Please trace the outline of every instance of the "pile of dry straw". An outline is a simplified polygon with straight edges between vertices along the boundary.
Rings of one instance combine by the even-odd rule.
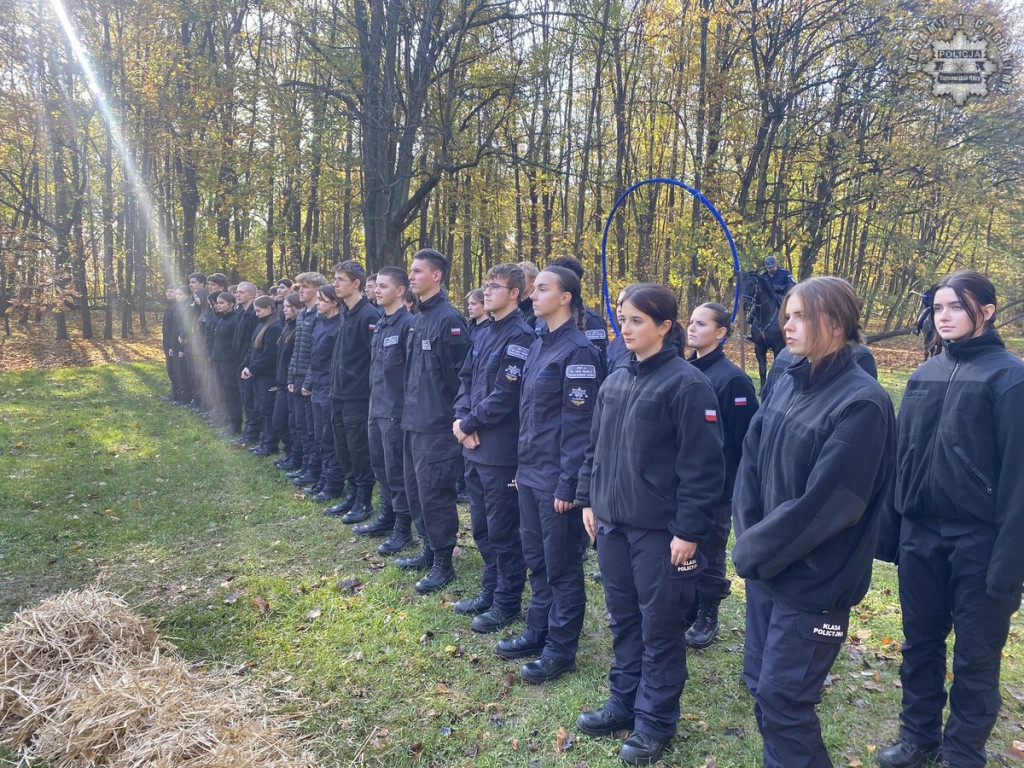
[[[159,641],[152,623],[131,611],[122,599],[106,593],[87,589],[50,598],[34,609],[22,611],[0,633],[0,740],[28,756],[46,759],[56,768],[84,768],[88,766],[183,768],[222,768],[232,766],[264,766],[268,768],[312,768],[316,764],[296,743],[292,732],[280,718],[256,714],[266,709],[259,692],[242,684],[236,675],[204,673],[181,662],[170,644]]]

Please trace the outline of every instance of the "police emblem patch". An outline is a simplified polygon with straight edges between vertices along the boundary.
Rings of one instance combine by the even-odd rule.
[[[581,387],[574,387],[569,394],[569,401],[573,406],[580,407],[586,403],[588,399],[588,395],[585,389]]]
[[[506,379],[510,382],[518,381],[521,374],[521,369],[516,365],[513,364],[506,367],[505,374]]]

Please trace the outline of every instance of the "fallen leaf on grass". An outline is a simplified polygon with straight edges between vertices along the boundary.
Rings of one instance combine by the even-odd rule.
[[[270,609],[270,605],[266,598],[262,596],[256,596],[251,599],[251,603],[256,610],[262,615],[266,615]]]
[[[354,592],[363,587],[362,581],[355,577],[350,577],[337,582],[336,586],[339,591],[350,591]]]
[[[563,727],[560,727],[556,732],[554,743],[554,750],[556,755],[560,755],[572,747],[575,741],[575,736]]]
[[[320,617],[322,613],[322,610],[320,606],[316,606],[308,611],[306,615],[306,621],[312,621]]]
[[[236,603],[238,599],[239,595],[236,593],[232,593],[224,597],[223,604],[228,605],[232,605]]]
[[[1005,754],[1018,760],[1024,762],[1024,741],[1014,740],[1010,746],[1005,750]]]

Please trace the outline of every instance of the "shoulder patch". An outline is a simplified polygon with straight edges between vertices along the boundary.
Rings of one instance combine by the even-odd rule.
[[[450,332],[452,336],[461,336],[461,328],[457,327],[452,327]]]
[[[578,408],[583,406],[588,402],[589,398],[587,391],[582,387],[574,387],[569,394],[569,403]]]
[[[740,407],[747,406],[748,402],[746,397],[735,397],[733,404],[736,407]]]
[[[376,331],[376,324],[372,323],[368,325],[368,328],[371,333]]]
[[[706,409],[704,415],[706,422],[718,422],[718,415],[716,410],[712,409]]]
[[[597,329],[593,329],[587,330],[585,332],[586,337],[590,340],[603,340],[607,341],[607,332],[603,330]]]
[[[529,349],[519,345],[512,344],[507,347],[507,354],[522,360],[526,360],[529,353]]]
[[[579,364],[577,365],[571,365],[566,368],[566,378],[575,379],[596,379],[596,367],[592,365],[587,365]]]

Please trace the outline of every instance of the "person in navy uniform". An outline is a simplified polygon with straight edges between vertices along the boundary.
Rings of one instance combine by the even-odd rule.
[[[796,283],[791,272],[779,265],[778,258],[774,255],[770,255],[764,259],[764,264],[767,280],[772,287],[780,304],[785,295]]]
[[[932,298],[932,317],[945,351],[922,364],[910,378],[899,412],[894,526],[884,527],[879,554],[897,562],[904,634],[901,669],[902,699],[899,740],[877,756],[882,768],[917,768],[941,756],[943,766],[974,768],[986,765],[986,742],[1000,712],[1000,664],[1013,613],[1019,609],[1024,570],[1024,474],[1020,467],[1024,444],[1021,416],[1024,411],[1024,363],[1005,348],[993,324],[998,299],[992,282],[979,272],[966,270],[947,275],[938,282]],[[943,709],[947,702],[947,639],[955,628],[948,718],[943,729]]]
[[[301,485],[315,482],[319,478],[320,460],[310,395],[302,393],[302,386],[309,368],[313,334],[318,319],[318,289],[326,283],[324,276],[314,271],[298,274],[295,280],[303,307],[297,315],[293,353],[289,363],[287,388],[293,400],[293,407],[302,449],[302,465],[297,469],[288,471],[286,476]]]
[[[371,462],[383,496],[387,490],[389,498],[381,498],[381,511],[374,520],[355,527],[354,532],[360,535],[389,537],[377,548],[380,555],[393,555],[412,543],[411,527],[412,519],[404,483],[403,431],[401,427],[405,392],[405,374],[413,317],[406,308],[404,298],[409,288],[408,274],[402,269],[388,265],[378,272],[375,288],[376,304],[384,313],[377,323],[371,342],[371,362],[370,369],[371,389],[368,430]]]
[[[850,608],[861,600],[869,587],[879,519],[891,496],[894,460],[894,413],[886,391],[854,362],[850,343],[859,342],[860,301],[850,285],[838,277],[817,277],[796,285],[784,299],[780,317],[788,348],[801,359],[787,369],[748,427],[732,500],[736,535],[732,558],[738,575],[746,580],[746,628],[743,678],[755,700],[755,715],[763,740],[764,768],[821,768],[832,766],[816,711],[825,679],[846,637]]]
[[[288,369],[294,349],[296,318],[302,307],[302,302],[297,293],[288,293],[281,303],[284,322],[279,339],[276,366],[276,396],[272,420],[275,433],[267,450],[267,456],[276,452],[278,438],[282,441],[283,456],[274,462],[275,466],[287,472],[301,467],[302,449],[298,430],[297,413],[292,409],[293,397],[288,391]]]
[[[252,282],[242,281],[235,288],[234,293],[236,300],[236,312],[240,315],[235,334],[236,356],[239,366],[236,376],[236,385],[239,390],[239,396],[244,415],[244,428],[241,436],[234,441],[235,445],[241,446],[258,443],[261,429],[260,418],[255,403],[254,382],[251,377],[247,379],[241,376],[241,370],[249,354],[254,331],[257,321],[253,304],[257,293],[257,288]]]
[[[226,290],[216,294],[215,305],[216,318],[211,329],[211,360],[215,373],[217,384],[217,402],[216,406],[218,423],[223,427],[222,436],[238,438],[241,434],[242,422],[242,407],[238,382],[239,368],[235,338],[236,331],[241,315],[235,311],[236,298]]]
[[[608,372],[608,335],[607,326],[602,316],[589,307],[584,307],[584,317],[582,329],[586,337],[595,347],[598,351],[601,359],[601,367],[602,377]],[[553,258],[549,265],[567,269],[574,273],[582,284],[584,269],[582,263],[574,257],[566,256]],[[537,320],[534,325],[539,336],[547,332],[547,324],[543,317],[535,313]]]
[[[584,526],[597,545],[615,656],[609,676],[610,696],[602,707],[581,713],[576,725],[590,735],[607,735],[620,730],[632,731],[618,752],[625,763],[645,765],[656,761],[676,731],[680,711],[679,699],[687,678],[684,618],[694,599],[702,559],[697,552],[713,528],[725,474],[721,426],[716,396],[707,379],[682,359],[683,339],[675,296],[667,287],[650,284],[632,284],[621,301],[622,337],[630,352],[629,363],[613,372],[599,390],[589,444],[579,476],[576,504],[582,507]]]
[[[520,636],[499,640],[495,651],[501,658],[514,659],[540,655],[520,669],[521,678],[528,683],[543,683],[575,670],[575,661],[586,605],[582,556],[588,542],[580,508],[574,505],[578,474],[588,441],[594,405],[602,378],[602,357],[583,333],[584,309],[578,275],[562,267],[548,267],[537,276],[532,299],[537,317],[549,330],[534,341],[524,367],[520,401],[519,462],[516,477],[519,499],[521,537],[533,595],[526,616],[526,629]]]
[[[607,350],[607,363],[609,375],[618,368],[627,366],[630,358],[630,353],[625,344],[621,331],[622,322],[621,307],[626,291],[625,287],[618,295],[616,300],[615,311],[616,318],[619,328],[619,334],[609,342]]]
[[[331,366],[335,344],[340,326],[340,312],[341,304],[332,285],[323,285],[317,291],[318,318],[314,327],[309,359],[309,366],[301,388],[302,394],[310,397],[313,409],[315,442],[314,453],[318,458],[311,472],[315,479],[312,484],[304,489],[305,493],[339,496],[344,485],[344,476],[336,458],[331,416]]]
[[[253,302],[253,309],[257,322],[241,374],[242,379],[252,380],[257,420],[260,425],[259,443],[249,449],[262,455],[269,455],[269,446],[273,438],[275,453],[277,443],[273,423],[273,413],[276,396],[276,382],[278,342],[282,331],[275,302],[270,296],[259,296]]]
[[[451,430],[459,384],[458,375],[466,355],[468,330],[463,316],[450,302],[442,284],[448,273],[449,261],[444,255],[434,249],[422,249],[414,254],[409,276],[410,287],[419,299],[419,312],[411,335],[402,423],[405,434],[404,466],[406,491],[413,518],[425,546],[417,556],[396,560],[398,567],[410,569],[431,568],[416,584],[416,591],[423,593],[436,592],[455,578],[452,556],[459,524],[456,503],[456,484],[460,446]]]
[[[370,392],[371,339],[379,318],[379,311],[364,295],[365,270],[359,262],[349,260],[335,266],[333,285],[342,303],[340,327],[333,354],[331,370],[331,414],[333,437],[338,463],[346,479],[347,491],[338,504],[323,510],[326,516],[340,516],[344,524],[362,523],[372,514],[372,495],[374,479],[368,442],[368,415]]]
[[[525,283],[524,273],[516,264],[503,264],[490,268],[482,294],[483,308],[493,319],[475,332],[472,347],[459,375],[461,382],[452,429],[463,448],[473,536],[484,562],[480,595],[455,602],[455,613],[474,616],[471,627],[474,631],[486,633],[498,631],[521,616],[521,604],[526,572],[519,529],[518,496],[513,484],[518,460],[519,410],[523,368],[536,333],[523,321],[518,305]]]
[[[712,645],[718,630],[718,612],[720,603],[730,595],[730,581],[726,574],[726,550],[732,519],[732,493],[745,435],[758,406],[753,383],[745,373],[725,356],[723,346],[731,331],[730,315],[727,308],[718,303],[705,303],[693,310],[687,330],[687,343],[692,352],[687,359],[708,378],[717,398],[724,438],[725,478],[722,497],[716,506],[714,526],[701,545],[701,551],[707,559],[707,566],[698,578],[696,608],[691,626],[686,631],[686,643],[691,648],[702,649]]]

